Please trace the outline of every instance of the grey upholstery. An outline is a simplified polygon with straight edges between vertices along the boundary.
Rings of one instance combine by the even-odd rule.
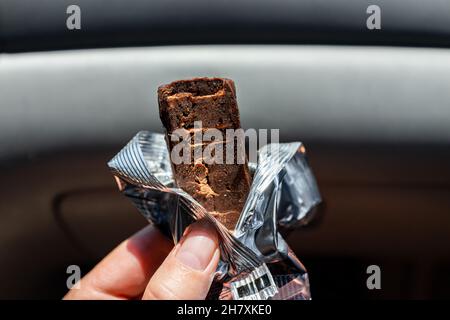
[[[279,128],[283,140],[409,143],[423,142],[450,144],[450,50],[437,49],[334,46],[182,46],[142,48],[104,49],[0,55],[0,159],[16,158],[61,148],[107,145],[120,146],[140,129],[161,130],[156,99],[157,85],[176,79],[197,76],[225,76],[236,80],[242,120],[244,128]]]

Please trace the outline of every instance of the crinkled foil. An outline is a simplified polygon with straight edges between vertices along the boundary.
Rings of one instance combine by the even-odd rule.
[[[163,134],[140,131],[108,164],[117,181],[120,191],[129,198],[141,213],[177,243],[180,239],[186,227],[195,220],[206,219],[215,227],[220,239],[221,259],[208,298],[213,299],[250,299],[254,300],[275,299],[310,299],[309,281],[306,269],[294,254],[280,234],[279,229],[292,229],[306,224],[314,215],[315,210],[322,200],[314,177],[306,161],[304,148],[301,142],[274,144],[266,145],[258,151],[258,164],[248,164],[253,172],[253,182],[246,202],[233,234],[229,231],[188,194],[175,186],[167,145]]]

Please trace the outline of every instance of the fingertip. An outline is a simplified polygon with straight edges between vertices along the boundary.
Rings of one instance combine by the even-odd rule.
[[[200,271],[205,270],[210,263],[214,254],[218,247],[218,238],[215,230],[212,225],[204,220],[201,220],[191,225],[186,235],[182,239],[176,249],[175,256],[179,261],[188,267]]]
[[[156,272],[150,281],[144,294],[143,299],[204,299],[208,292],[214,277],[215,273],[220,257],[220,252],[218,242],[218,236],[214,228],[207,222],[202,220],[192,224],[187,232],[183,237],[180,242],[172,251]]]

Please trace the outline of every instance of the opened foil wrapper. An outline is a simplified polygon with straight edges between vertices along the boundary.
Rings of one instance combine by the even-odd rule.
[[[305,150],[301,142],[273,144],[266,145],[259,150],[257,163],[248,163],[253,176],[252,185],[247,199],[234,232],[230,232],[187,193],[176,187],[173,175],[168,148],[163,134],[141,131],[107,164],[116,178],[120,191],[131,200],[140,212],[152,223],[159,227],[162,232],[173,239],[175,244],[179,241],[186,227],[196,220],[203,219],[209,220],[219,234],[221,258],[207,299],[260,300],[270,299],[285,300],[311,300],[308,276],[305,268],[281,236],[280,229],[287,230],[294,229],[307,224],[314,216],[315,212],[322,200],[314,177],[305,157]]]

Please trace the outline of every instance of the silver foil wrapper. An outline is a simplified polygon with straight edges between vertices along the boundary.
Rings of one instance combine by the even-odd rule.
[[[317,208],[322,200],[314,177],[305,157],[305,150],[301,142],[274,144],[265,145],[258,152],[258,164],[248,164],[253,174],[252,186],[234,232],[230,232],[187,193],[176,187],[172,171],[169,153],[164,135],[141,130],[108,164],[122,193],[130,199],[140,212],[151,222],[158,226],[163,233],[172,238],[175,244],[179,241],[186,227],[196,220],[207,219],[215,227],[220,239],[221,259],[217,269],[215,278],[208,295],[208,299],[249,299],[253,300],[276,299],[311,299],[308,276],[305,268],[281,236],[280,229],[286,230],[293,229],[306,224],[312,219]]]

